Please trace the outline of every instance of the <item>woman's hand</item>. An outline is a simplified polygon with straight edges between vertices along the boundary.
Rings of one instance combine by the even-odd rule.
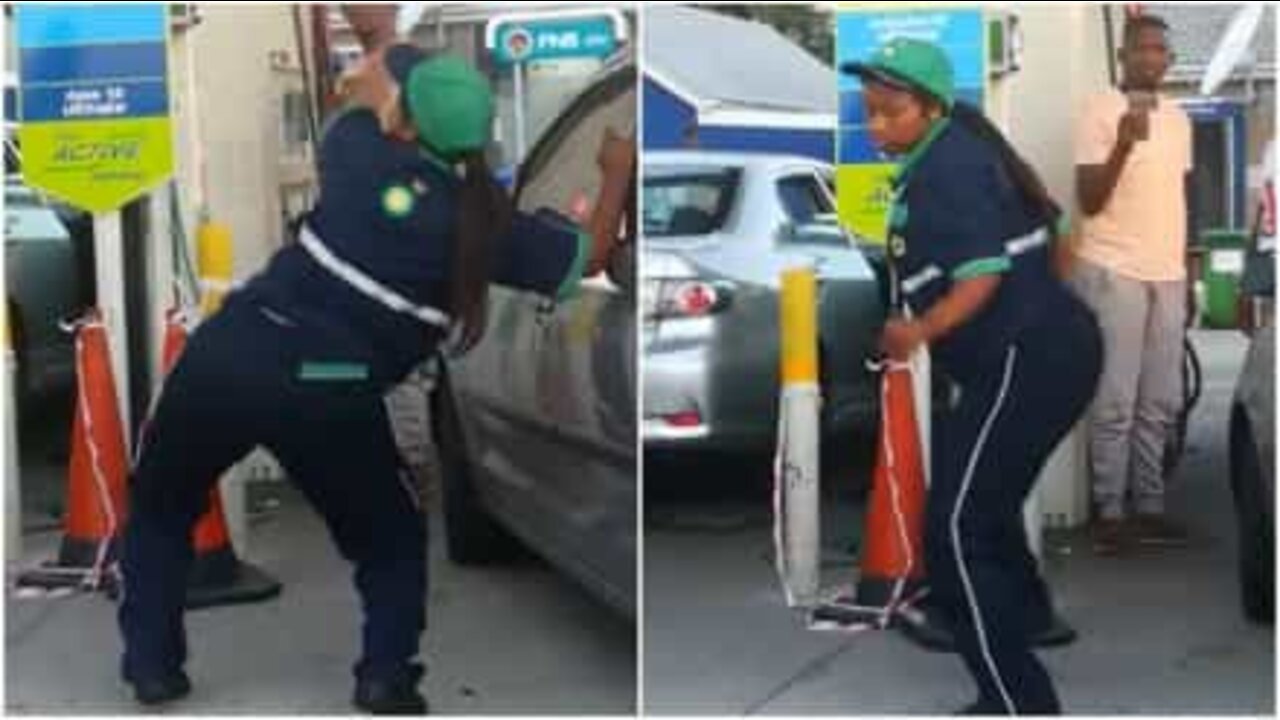
[[[383,133],[403,140],[411,140],[415,137],[412,127],[403,113],[399,99],[400,88],[385,66],[383,52],[379,49],[368,54],[351,70],[344,74],[338,81],[338,93],[347,104],[370,109],[377,115]]]
[[[923,326],[920,322],[908,320],[892,319],[887,322],[882,332],[879,345],[879,349],[893,361],[907,361],[919,347],[927,342],[927,335]]]
[[[396,92],[394,80],[386,70],[382,51],[375,51],[366,55],[354,66],[341,75],[337,82],[337,92],[347,103],[376,110],[387,104]]]

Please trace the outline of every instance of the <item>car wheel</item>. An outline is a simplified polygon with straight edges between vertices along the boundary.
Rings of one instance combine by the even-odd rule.
[[[482,565],[515,558],[520,554],[520,545],[484,508],[475,490],[472,470],[466,450],[452,391],[446,375],[442,370],[437,388],[432,394],[432,423],[441,474],[440,480],[447,552],[451,561],[461,565]]]
[[[1267,511],[1262,474],[1256,446],[1247,417],[1238,407],[1233,414],[1231,429],[1231,480],[1237,515],[1239,536],[1238,541],[1239,575],[1243,611],[1249,621],[1260,624],[1272,624],[1274,619],[1274,519]]]

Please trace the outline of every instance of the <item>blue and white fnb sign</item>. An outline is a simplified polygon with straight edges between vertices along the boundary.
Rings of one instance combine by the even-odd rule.
[[[626,20],[617,10],[606,9],[602,10],[515,14],[500,16],[491,20],[486,28],[486,45],[497,63],[505,65],[557,59],[605,57],[613,53],[626,37]]]

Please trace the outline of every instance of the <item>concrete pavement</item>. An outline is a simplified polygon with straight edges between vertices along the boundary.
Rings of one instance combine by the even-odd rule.
[[[424,655],[429,668],[425,689],[434,712],[450,714],[631,714],[635,710],[635,629],[544,565],[535,561],[504,567],[461,570],[444,559],[441,521],[432,522],[431,585]],[[350,569],[333,548],[319,519],[292,489],[276,484],[281,504],[252,525],[249,559],[282,580],[285,592],[276,600],[256,605],[198,611],[188,615],[190,674],[196,687],[191,698],[172,709],[181,714],[350,714],[351,668],[359,642],[358,601],[350,582]],[[114,604],[102,597],[77,596],[60,599],[14,599],[11,590],[6,599],[6,710],[12,714],[125,714],[139,712],[117,677],[119,643],[114,621]],[[56,532],[26,537],[27,565],[51,557],[58,543]]]
[[[784,608],[772,567],[769,517],[764,498],[738,495],[713,501],[668,500],[648,505],[646,538],[645,705],[649,714],[948,714],[973,700],[973,687],[957,656],[924,653],[895,632],[853,635],[807,632],[799,615]],[[1238,333],[1200,333],[1195,337],[1206,372],[1205,396],[1191,421],[1190,449],[1170,494],[1171,510],[1188,521],[1195,536],[1192,548],[1111,559],[1094,558],[1081,532],[1049,539],[1046,571],[1062,612],[1082,634],[1075,646],[1042,653],[1069,712],[1093,714],[1275,714],[1274,630],[1250,626],[1241,618],[1235,571],[1235,526],[1226,465],[1228,402],[1243,358],[1244,340]],[[848,582],[861,509],[845,502],[827,506],[824,521],[824,587]],[[705,479],[692,474],[667,484],[696,483]]]

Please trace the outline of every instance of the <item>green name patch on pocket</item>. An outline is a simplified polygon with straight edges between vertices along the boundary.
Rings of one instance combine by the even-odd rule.
[[[367,380],[369,376],[369,370],[367,365],[359,363],[339,362],[301,362],[297,372],[297,378],[302,381],[319,382],[350,382]]]

